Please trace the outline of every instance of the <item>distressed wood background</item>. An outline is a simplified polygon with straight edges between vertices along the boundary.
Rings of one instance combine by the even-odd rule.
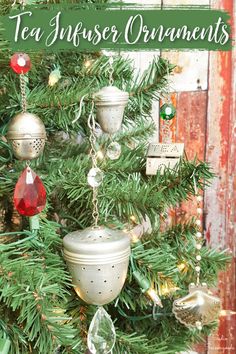
[[[177,116],[173,125],[174,138],[176,142],[184,142],[187,154],[190,159],[197,154],[200,159],[204,159],[210,162],[212,167],[217,175],[211,187],[206,190],[204,197],[204,229],[207,242],[214,247],[227,248],[232,252],[233,258],[232,264],[226,272],[220,274],[219,279],[218,291],[223,303],[223,310],[218,331],[206,339],[206,343],[196,349],[198,353],[213,354],[236,354],[236,103],[236,53],[235,46],[233,52],[182,51],[130,53],[123,55],[128,55],[134,59],[136,68],[144,70],[153,56],[159,54],[169,60],[177,66],[172,81],[172,99],[177,108]],[[235,29],[236,9],[236,0],[155,0],[149,1],[127,0],[127,2],[151,4],[162,7],[173,5],[191,4],[196,5],[208,5],[214,8],[227,10],[231,14],[232,24]],[[195,205],[191,203],[176,211],[176,217],[181,218],[195,214]],[[153,117],[157,126],[157,135],[154,139],[159,140],[159,102],[153,102]]]

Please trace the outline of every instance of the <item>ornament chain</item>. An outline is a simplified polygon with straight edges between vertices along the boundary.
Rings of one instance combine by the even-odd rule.
[[[165,103],[169,104],[171,103],[171,99],[170,90],[171,90],[170,85],[170,76],[169,67],[167,63],[167,74],[166,89],[166,93],[162,96],[164,96],[163,98]]]
[[[25,112],[26,112],[27,108],[26,93],[26,85],[25,76],[22,74],[20,74],[20,83],[21,95],[21,99],[22,111]]]
[[[172,136],[170,128],[171,124],[171,121],[169,120],[165,120],[162,127],[162,139],[163,143],[167,144],[171,143],[172,139]]]
[[[197,266],[196,264],[197,281],[197,285],[199,285],[200,281],[200,276],[201,268],[200,263],[201,259],[200,250],[202,246],[201,240],[202,240],[201,220],[200,218],[202,210],[201,207],[202,197],[201,197],[198,192],[197,197],[197,209],[198,217],[197,222],[198,230],[196,236],[196,250],[197,250],[196,254]]]
[[[96,144],[96,140],[95,129],[96,127],[94,115],[94,101],[92,101],[92,106],[91,111],[89,115],[88,121],[88,125],[90,129],[90,134],[89,139],[91,148],[89,154],[91,158],[92,162],[92,168],[97,168],[97,161]],[[92,215],[94,222],[94,226],[97,227],[98,225],[99,216],[98,207],[98,189],[97,187],[93,187],[93,195],[92,199],[93,209]]]
[[[201,268],[200,264],[201,258],[200,251],[202,247],[202,243],[203,231],[201,226],[202,222],[201,223],[202,207],[202,202],[203,198],[202,197],[199,193],[196,183],[195,176],[194,178],[194,185],[195,195],[197,199],[197,218],[196,222],[198,229],[197,227],[196,238],[196,242],[195,246],[196,250],[196,264],[195,268],[197,276],[196,284],[199,285],[200,283],[200,276]]]
[[[162,139],[163,143],[168,144],[170,144],[172,141],[172,133],[170,129],[171,124],[171,120],[165,120],[163,125],[162,128]],[[169,83],[170,77],[169,68],[167,65],[167,92],[165,96],[164,97],[164,101],[168,104],[172,103],[171,102],[170,93],[170,87]]]
[[[114,82],[113,75],[114,71],[113,64],[114,61],[112,56],[110,57],[109,58],[109,67],[108,71],[109,75],[109,85],[112,86]]]

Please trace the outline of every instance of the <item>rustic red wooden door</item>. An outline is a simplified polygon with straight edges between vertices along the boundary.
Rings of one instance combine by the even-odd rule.
[[[204,226],[207,242],[214,247],[227,248],[232,252],[233,258],[232,264],[225,273],[220,274],[219,281],[219,294],[223,303],[223,310],[220,319],[219,330],[206,340],[206,344],[197,349],[199,353],[216,354],[236,354],[236,51],[235,46],[232,52],[223,52],[164,52],[160,54],[168,58],[172,63],[177,65],[173,81],[173,90],[172,99],[177,107],[177,117],[172,128],[174,137],[177,142],[184,142],[187,154],[190,159],[197,154],[199,158],[208,161],[217,175],[211,187],[207,189],[204,198]],[[156,4],[162,6],[190,4],[195,5],[210,5],[211,7],[228,11],[231,16],[231,23],[234,29],[233,38],[235,38],[236,0],[155,0]],[[195,214],[196,207],[193,203],[189,203],[176,212],[176,218],[182,218]],[[158,127],[160,124],[157,109],[158,104],[154,106],[154,118],[157,122]],[[141,66],[148,61],[142,61],[142,55],[147,57],[147,53],[139,56]]]
[[[220,318],[220,325],[218,333],[208,339],[208,354],[236,354],[236,260],[235,255],[236,247],[236,104],[236,53],[234,48],[232,52],[222,52],[210,53],[209,72],[208,108],[206,152],[206,158],[211,163],[219,178],[216,179],[214,185],[207,192],[205,201],[205,205],[207,213],[206,218],[206,233],[208,241],[214,246],[220,245],[223,248],[228,248],[232,251],[233,259],[231,266],[226,272],[221,274],[219,280],[219,289],[225,311]],[[234,29],[233,38],[235,38],[236,0],[220,0],[215,2],[214,6],[218,8],[227,10],[231,15],[231,19]]]
[[[212,354],[236,354],[236,260],[235,255],[236,247],[236,103],[236,53],[235,46],[232,52],[213,52],[207,53],[208,57],[204,57],[207,52],[195,52],[195,58],[191,58],[191,53],[183,52],[175,53],[171,52],[163,54],[178,65],[174,81],[177,86],[178,92],[172,96],[177,106],[177,118],[174,130],[177,142],[184,141],[188,158],[193,158],[196,154],[202,159],[209,161],[217,176],[211,187],[207,189],[204,198],[204,225],[207,242],[214,247],[227,248],[232,252],[233,260],[231,265],[226,272],[221,274],[219,278],[219,293],[223,303],[223,310],[220,319],[219,330],[207,340],[207,344],[198,349],[198,352]],[[215,0],[210,4],[215,8],[227,10],[231,15],[231,21],[235,31],[236,5],[236,0]],[[185,213],[194,215],[195,205],[188,204],[179,211],[178,217],[183,217]],[[177,4],[190,3],[190,1],[183,1],[167,0],[168,4]],[[192,0],[191,3],[198,4],[202,2]],[[193,85],[199,84],[197,88]]]
[[[236,52],[235,48],[230,52],[185,51],[153,52],[140,53],[134,52],[129,54],[135,61],[135,67],[144,70],[153,55],[160,54],[169,59],[172,63],[177,65],[172,85],[173,89],[172,99],[177,108],[177,116],[172,127],[174,139],[178,142],[184,142],[188,158],[192,159],[197,155],[200,159],[208,161],[217,175],[211,187],[206,190],[204,198],[204,226],[207,242],[214,247],[227,248],[232,252],[233,260],[231,265],[226,272],[221,274],[219,278],[219,294],[223,303],[223,311],[220,318],[219,330],[206,341],[205,345],[198,347],[197,352],[207,354],[236,354]],[[175,5],[203,5],[228,11],[231,16],[232,24],[235,30],[236,12],[236,0],[149,0],[147,4],[154,4],[162,8]],[[176,213],[176,218],[180,219],[195,215],[196,205],[192,202],[182,206]],[[160,127],[158,107],[160,102],[154,102],[153,116],[158,128]],[[143,4],[147,2],[140,0],[126,0],[124,1]],[[159,138],[159,131],[155,139]],[[235,38],[235,31],[232,37]]]

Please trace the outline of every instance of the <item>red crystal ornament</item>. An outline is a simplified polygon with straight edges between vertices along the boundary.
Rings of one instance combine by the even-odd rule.
[[[36,174],[30,167],[26,167],[25,169],[19,178],[15,187],[14,196],[14,204],[19,214],[26,216],[33,216],[41,212],[45,208],[46,202],[46,191],[44,186],[41,180]]]
[[[30,57],[25,53],[16,53],[11,57],[10,64],[11,68],[18,74],[23,74],[27,73],[30,69],[31,68],[31,64]]]

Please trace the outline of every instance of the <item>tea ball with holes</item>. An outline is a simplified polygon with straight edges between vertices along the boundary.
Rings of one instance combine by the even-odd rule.
[[[90,227],[83,230],[75,231],[65,236],[63,240],[64,250],[64,257],[67,263],[70,272],[72,276],[73,285],[78,296],[87,303],[97,305],[104,305],[109,303],[115,299],[120,293],[125,282],[127,273],[130,253],[130,237],[122,231],[118,230],[114,230],[104,227]]]
[[[21,160],[30,160],[36,158],[40,155],[44,148],[46,137],[46,132],[45,127],[43,123],[39,117],[31,113],[26,112],[22,112],[15,116],[11,121],[8,128],[7,138],[10,142],[12,146],[15,157]]]

